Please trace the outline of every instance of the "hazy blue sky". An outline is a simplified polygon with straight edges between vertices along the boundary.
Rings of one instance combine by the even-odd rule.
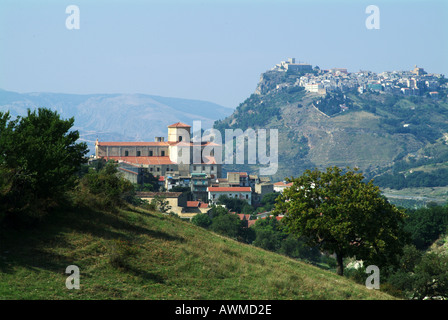
[[[262,73],[288,57],[325,68],[344,67],[353,73],[361,69],[375,71],[410,70],[417,64],[429,72],[448,74],[448,1],[366,1],[362,0],[346,1],[254,1],[132,1],[101,1],[95,0],[43,1],[0,0],[0,88],[20,92],[99,93],[140,93],[206,100],[234,108],[253,92]],[[380,30],[370,30],[365,27],[366,7],[372,3],[380,8]],[[67,5],[77,5],[80,10],[80,30],[68,30],[65,25]]]

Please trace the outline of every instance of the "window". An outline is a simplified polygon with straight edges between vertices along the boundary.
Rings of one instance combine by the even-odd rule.
[[[179,136],[178,139],[179,142],[181,142],[183,137],[181,136]]]
[[[125,156],[129,156],[129,151],[126,150],[125,152]]]
[[[150,172],[153,172],[153,168],[150,168]]]
[[[211,166],[211,171],[213,171],[214,170],[214,166]]]
[[[193,166],[193,170],[196,171],[196,166]]]
[[[165,151],[161,151],[161,156],[165,156]]]
[[[139,157],[141,156],[141,151],[137,151],[136,156]]]
[[[157,166],[157,172],[161,171],[160,170],[159,166],[158,168]]]
[[[202,166],[202,170],[205,171],[205,166]]]
[[[149,152],[149,156],[153,156],[153,151],[151,149]]]
[[[246,193],[246,199],[248,199],[248,195]]]

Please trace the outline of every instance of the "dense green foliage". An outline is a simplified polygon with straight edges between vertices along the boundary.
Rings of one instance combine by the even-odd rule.
[[[399,190],[404,188],[425,187],[433,187],[446,186],[448,183],[448,169],[444,168],[440,168],[430,172],[419,171],[415,171],[411,173],[406,174],[402,173],[392,174],[385,174],[375,178],[375,181],[378,185]]]
[[[317,247],[312,248],[307,245],[305,239],[300,239],[286,231],[285,227],[282,222],[273,217],[267,217],[262,219],[258,219],[253,226],[248,227],[247,220],[242,220],[235,214],[230,213],[229,210],[221,206],[213,205],[207,214],[199,214],[194,217],[191,222],[196,225],[210,230],[222,235],[235,239],[241,242],[249,244],[296,259],[306,260],[315,263],[322,263],[327,264],[333,259],[328,257],[321,255]],[[266,206],[272,206],[278,196],[277,193],[268,194],[264,202]]]
[[[85,155],[88,151],[86,143],[77,143],[79,136],[78,131],[69,131],[75,122],[73,118],[66,120],[61,119],[58,113],[48,109],[40,108],[34,111],[29,110],[26,116],[11,120],[9,113],[0,113],[0,211],[5,219],[17,222],[32,222],[43,217],[51,208],[61,204],[66,193],[74,187],[76,182],[76,174],[80,169],[82,163],[86,162]]]
[[[218,204],[225,205],[230,211],[238,213],[250,213],[254,210],[253,209],[248,203],[248,202],[242,199],[236,198],[231,198],[226,195],[221,195],[223,196],[220,196],[217,202]]]
[[[116,208],[121,207],[127,202],[133,202],[135,191],[131,182],[123,178],[118,174],[117,165],[112,162],[108,162],[100,171],[91,170],[80,179],[79,184],[74,194],[75,200],[75,205],[84,206],[96,207],[100,209],[114,210]]]
[[[443,234],[448,231],[448,207],[436,206],[431,206],[426,208],[420,208],[415,210],[409,209],[408,212],[408,218],[405,225],[405,230],[410,233],[414,245],[420,250],[425,250],[436,240]]]
[[[287,233],[285,228],[281,221],[278,220],[274,217],[268,217],[266,218],[257,220],[254,226],[255,234],[255,239],[252,244],[258,247],[285,255],[293,258],[306,260],[314,262],[321,262],[321,255],[317,247],[310,248],[305,241],[296,237],[292,234]]]
[[[311,171],[307,169],[301,177],[288,179],[294,185],[284,190],[283,194],[277,199],[276,214],[286,214],[284,220],[289,232],[301,237],[305,237],[311,247],[318,246],[322,251],[336,254],[338,265],[338,274],[343,275],[343,258],[354,256],[377,266],[381,266],[393,264],[405,241],[405,235],[402,226],[405,215],[381,196],[380,190],[371,182],[365,183],[362,174],[349,170],[345,172],[337,167],[330,167],[324,172],[317,170]]]

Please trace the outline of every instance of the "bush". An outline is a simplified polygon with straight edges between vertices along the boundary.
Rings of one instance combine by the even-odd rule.
[[[78,131],[69,131],[74,123],[74,118],[66,120],[61,119],[58,113],[44,108],[40,108],[32,112],[28,110],[26,117],[19,117],[11,122],[9,113],[0,113],[0,197],[1,209],[4,213],[4,217],[17,224],[31,223],[42,218],[54,207],[66,203],[65,194],[75,187],[77,175],[82,164],[86,162],[85,155],[88,151],[86,143],[76,143],[79,137]]]
[[[230,237],[235,238],[240,234],[240,230],[242,227],[241,221],[237,215],[231,214],[223,214],[225,215],[220,215],[214,218],[213,219],[210,228],[213,231],[222,235]]]
[[[202,213],[194,216],[191,221],[194,224],[203,228],[208,228],[211,224],[212,222],[210,218],[207,214],[202,214]]]
[[[76,205],[87,205],[101,209],[110,210],[123,206],[126,203],[136,203],[134,187],[131,182],[123,178],[118,174],[117,165],[111,162],[108,162],[105,167],[98,172],[92,170],[81,179],[78,188],[75,198]]]

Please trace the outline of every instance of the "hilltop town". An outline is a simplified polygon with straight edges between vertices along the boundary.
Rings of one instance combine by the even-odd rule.
[[[346,92],[356,90],[361,94],[367,90],[371,91],[395,94],[409,96],[429,96],[436,99],[440,97],[438,90],[441,88],[447,89],[447,84],[441,84],[441,80],[445,76],[435,73],[428,73],[423,68],[416,66],[411,71],[387,71],[379,73],[368,71],[348,72],[347,68],[334,68],[326,70],[318,68],[306,63],[296,63],[295,58],[291,58],[276,65],[265,74],[279,73],[298,74],[294,82],[290,81],[276,84],[273,90],[279,90],[290,87],[304,87],[306,91],[324,95],[328,92]],[[267,93],[260,84],[256,91],[257,94]]]

